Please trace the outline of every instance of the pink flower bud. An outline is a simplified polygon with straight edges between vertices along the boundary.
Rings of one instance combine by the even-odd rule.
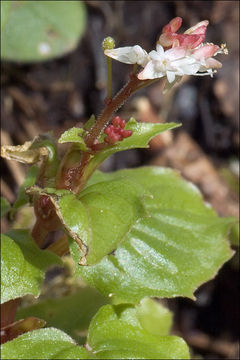
[[[172,46],[174,40],[172,34],[173,33],[167,32],[162,34],[161,34],[159,38],[158,43],[164,47],[167,48],[171,46]]]
[[[130,137],[132,134],[132,130],[124,130],[122,135],[124,139],[125,138]]]
[[[122,122],[121,118],[118,116],[117,116],[113,118],[112,123],[114,126],[120,126],[121,122]]]
[[[172,31],[171,30],[171,26],[172,25],[168,24],[164,26],[162,30],[162,33],[171,33]]]
[[[203,30],[202,33],[205,33],[206,31],[207,25],[208,27],[209,21],[207,20],[203,20],[205,21],[202,21],[198,23],[192,27],[188,29],[183,33],[186,34],[199,34],[199,32],[198,32],[201,27]],[[202,28],[203,26],[204,28]],[[205,30],[203,29],[205,28]]]
[[[201,44],[203,41],[205,37],[205,35],[201,35],[195,34],[191,35],[177,34],[173,34],[174,38],[178,40],[180,46],[187,48],[194,48]]]
[[[182,22],[182,18],[180,17],[175,17],[175,18],[171,20],[168,24],[163,27],[162,32],[163,33],[175,33],[181,26]]]
[[[169,23],[171,27],[171,32],[173,32],[174,33],[178,31],[182,24],[182,18],[180,17],[174,17],[176,18],[172,19]]]
[[[203,59],[207,59],[211,57],[219,50],[219,46],[215,45],[205,45],[193,51],[193,53],[194,57],[198,60]]]
[[[205,35],[206,34],[207,26],[203,25],[201,26],[200,26],[195,30],[193,32],[192,31],[190,35],[197,34]]]

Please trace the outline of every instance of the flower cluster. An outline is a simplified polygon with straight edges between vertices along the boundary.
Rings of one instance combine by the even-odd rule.
[[[111,144],[113,144],[119,141],[123,140],[123,138],[126,138],[132,135],[132,131],[130,130],[124,130],[125,124],[126,126],[126,121],[122,119],[118,116],[114,117],[111,124],[105,128],[104,133],[108,136],[105,136],[104,141],[105,142]]]
[[[203,43],[209,21],[205,20],[200,22],[186,31],[182,34],[177,33],[182,23],[180,16],[173,19],[164,27],[157,43],[156,49],[148,53],[138,45],[113,49],[104,51],[105,55],[124,63],[131,64],[138,64],[144,68],[138,75],[139,80],[156,79],[166,76],[170,84],[176,81],[176,76],[191,75],[196,75],[201,76],[208,75],[212,76],[216,70],[223,65],[213,57],[220,53],[228,54],[225,43],[220,47],[211,43]]]

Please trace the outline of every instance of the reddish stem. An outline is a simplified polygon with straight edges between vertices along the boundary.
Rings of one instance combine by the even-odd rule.
[[[138,79],[136,74],[131,74],[130,79],[126,85],[118,92],[114,98],[106,102],[106,107],[97,119],[96,123],[90,130],[88,134],[86,135],[85,140],[87,147],[93,149],[97,142],[98,137],[110,121],[112,116],[124,103],[136,90],[143,81]],[[81,180],[85,167],[88,165],[91,155],[92,154],[84,152],[86,153],[82,153],[80,163],[70,167],[67,167],[67,170],[61,174],[61,180],[57,183],[61,184],[61,188],[64,188],[70,190],[75,193],[79,193],[80,190],[84,187],[85,183]]]
[[[132,74],[131,73],[129,82],[124,86],[112,100],[113,101],[109,102],[103,111],[97,119],[96,123],[95,124],[89,132],[85,139],[85,142],[87,146],[91,148],[91,147],[95,142],[101,133],[107,125],[109,123],[110,119],[114,112],[116,112],[132,94],[140,83],[144,82],[143,81],[138,79],[136,74]]]

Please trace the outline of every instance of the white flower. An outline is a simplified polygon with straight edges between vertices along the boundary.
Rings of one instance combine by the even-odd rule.
[[[145,67],[142,72],[139,73],[138,77],[140,80],[160,78],[166,76],[167,76],[168,82],[170,83],[174,82],[176,76],[190,75],[194,75],[200,70],[201,64],[197,59],[192,56],[186,55],[186,50],[182,47],[176,47],[165,51],[161,45],[157,44],[157,51],[154,50],[149,53],[150,60]]]
[[[142,66],[143,67],[148,63],[149,59],[148,53],[138,45],[127,47],[122,47],[114,49],[104,51],[104,54],[114,59],[127,64],[137,64]]]

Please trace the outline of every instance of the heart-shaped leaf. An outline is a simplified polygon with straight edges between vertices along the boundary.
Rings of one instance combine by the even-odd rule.
[[[164,336],[151,334],[141,325],[136,308],[128,305],[115,305],[117,306],[106,305],[100,309],[91,322],[89,330],[87,347],[91,349],[98,359],[184,359],[189,359],[189,352],[186,343],[180,337],[166,335]]]
[[[1,304],[15,298],[21,297],[27,294],[31,294],[35,296],[39,295],[42,282],[45,276],[45,272],[48,267],[56,264],[61,265],[62,263],[60,258],[46,250],[40,250],[36,245],[27,231],[23,230],[12,230],[6,235],[1,235],[1,268],[2,272],[1,279]]]
[[[1,346],[1,351],[2,359],[49,359],[85,359],[94,358],[81,346],[76,346],[75,342],[66,334],[60,330],[52,328],[45,329],[41,329],[35,330],[31,332],[26,333],[18,337],[11,341],[7,342]]]
[[[79,40],[85,28],[86,18],[85,8],[83,2],[79,1],[41,1],[5,1],[1,2],[1,7],[2,11],[1,18],[1,57],[6,60],[20,61],[25,62],[41,61],[60,56],[72,50],[76,47]]]
[[[177,296],[183,296],[194,298],[193,293],[200,285],[214,277],[219,269],[233,254],[226,239],[231,226],[235,220],[231,218],[219,218],[211,207],[203,202],[201,194],[193,184],[185,181],[175,172],[169,169],[153,167],[148,167],[131,170],[124,170],[109,174],[96,175],[97,181],[101,180],[100,185],[104,187],[103,177],[108,184],[111,180],[119,180],[119,195],[121,187],[120,182],[128,180],[135,181],[136,186],[141,186],[152,195],[142,199],[149,216],[139,219],[116,245],[114,253],[106,256],[98,263],[92,266],[78,266],[75,272],[105,295],[115,296],[122,301],[129,302],[135,302],[146,296],[172,297]],[[79,251],[75,244],[71,242],[70,246],[73,257],[77,263],[79,257]],[[87,191],[97,184],[86,187]],[[91,181],[93,185],[95,175]]]

